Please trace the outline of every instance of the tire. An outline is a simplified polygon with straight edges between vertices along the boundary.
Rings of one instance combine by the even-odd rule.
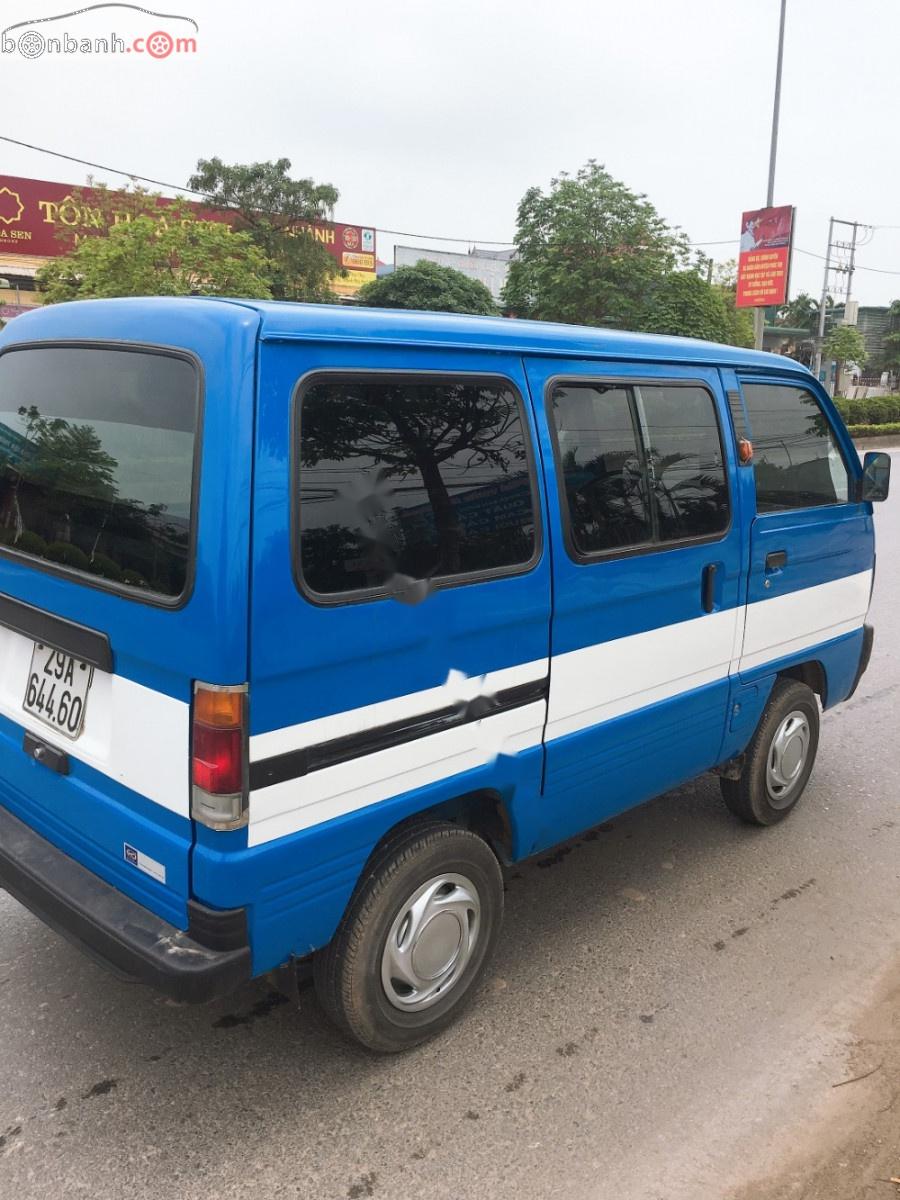
[[[746,822],[762,826],[770,826],[782,820],[793,810],[803,793],[814,765],[819,740],[820,718],[817,697],[804,683],[782,677],[776,681],[767,705],[745,754],[742,772],[738,779],[720,778],[721,791],[726,804],[733,813]]]
[[[468,1003],[493,954],[502,918],[504,882],[496,856],[482,837],[452,824],[432,822],[408,828],[386,843],[369,867],[332,941],[314,956],[314,979],[318,998],[327,1015],[345,1032],[372,1051],[396,1053],[426,1041],[451,1023]]]

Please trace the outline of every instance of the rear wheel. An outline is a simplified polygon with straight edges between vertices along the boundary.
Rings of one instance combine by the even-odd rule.
[[[314,959],[316,990],[324,1009],[338,1025],[371,1050],[394,1053],[425,1041],[453,1021],[469,999],[493,952],[503,911],[503,883],[498,861],[487,843],[474,833],[449,824],[433,823],[409,829],[387,844],[370,867],[333,940]]]
[[[791,812],[801,797],[813,768],[818,745],[820,721],[818,702],[815,695],[805,684],[789,679],[780,679],[775,682],[769,701],[745,755],[739,779],[720,778],[722,794],[731,811],[747,822],[765,826],[777,823]]]

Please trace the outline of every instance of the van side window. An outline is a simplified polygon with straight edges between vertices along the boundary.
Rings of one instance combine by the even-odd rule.
[[[628,389],[600,384],[567,384],[553,389],[552,404],[573,544],[579,552],[586,554],[644,543],[652,540],[652,524],[640,449]]]
[[[313,592],[331,596],[382,587],[398,576],[417,580],[519,570],[530,563],[536,551],[535,506],[521,402],[511,386],[503,381],[363,374],[315,376],[299,394],[299,446],[297,452],[299,563],[303,580]]]
[[[718,420],[711,394],[702,388],[687,386],[641,386],[635,392],[646,436],[648,472],[657,515],[659,540],[663,542],[705,537],[725,531],[729,519],[728,494]]]
[[[847,502],[849,493],[848,471],[828,420],[814,394],[808,389],[789,385],[744,383],[743,390],[749,417],[754,453],[754,469],[758,512],[775,511]]]
[[[571,544],[576,554],[585,555],[716,536],[725,531],[729,523],[729,500],[720,430],[713,398],[703,387],[678,385],[634,385],[567,382],[553,389],[551,405],[568,513]]]

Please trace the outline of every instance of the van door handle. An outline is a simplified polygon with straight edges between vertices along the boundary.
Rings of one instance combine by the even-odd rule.
[[[783,568],[787,564],[788,556],[786,551],[781,550],[768,553],[765,560],[765,567],[766,571],[774,571]]]
[[[713,563],[707,565],[704,569],[702,583],[702,605],[705,612],[710,613],[715,609],[715,588],[717,569],[717,564]]]

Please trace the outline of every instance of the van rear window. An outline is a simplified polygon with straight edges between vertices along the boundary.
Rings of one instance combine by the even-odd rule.
[[[198,382],[195,368],[188,360],[161,353],[88,347],[33,347],[11,350],[0,356],[0,548],[23,552],[60,567],[84,573],[96,580],[171,597],[181,596],[187,585],[191,532],[195,439],[198,404]]]

